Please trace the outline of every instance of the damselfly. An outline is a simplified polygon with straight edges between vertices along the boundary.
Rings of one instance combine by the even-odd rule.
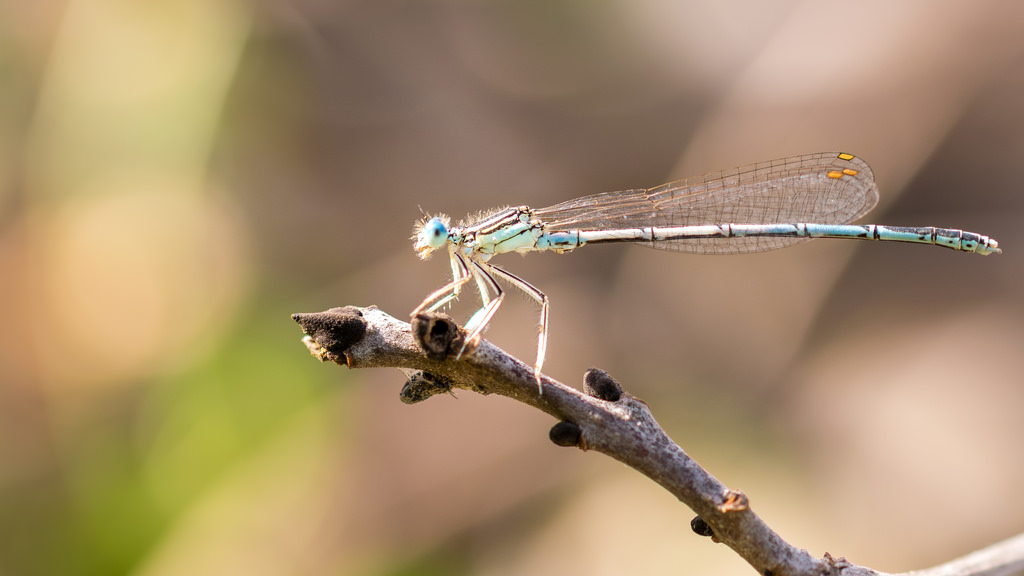
[[[984,255],[1001,252],[994,238],[956,229],[847,224],[869,212],[878,202],[878,189],[868,164],[851,154],[830,152],[804,155],[755,164],[669,183],[649,189],[619,191],[586,196],[541,209],[522,206],[496,210],[453,227],[446,216],[425,217],[414,226],[414,247],[423,260],[447,244],[453,280],[427,297],[411,314],[434,310],[457,298],[467,282],[474,279],[483,304],[465,325],[467,344],[478,339],[505,297],[499,279],[521,290],[541,306],[537,356],[533,372],[538,383],[546,352],[549,300],[545,294],[522,278],[489,263],[494,254],[551,250],[562,254],[584,245],[605,242],[632,242],[653,248],[700,254],[733,254],[757,252],[784,247],[813,238],[846,238],[931,244]]]

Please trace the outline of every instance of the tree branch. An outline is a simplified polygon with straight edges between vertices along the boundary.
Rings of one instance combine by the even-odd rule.
[[[625,463],[658,483],[699,515],[692,523],[693,530],[731,548],[763,575],[833,575],[856,576],[880,573],[828,555],[820,559],[785,542],[752,511],[745,493],[727,488],[689,457],[658,425],[646,404],[627,393],[603,371],[592,369],[585,374],[585,393],[543,376],[539,390],[531,367],[485,341],[469,343],[459,361],[454,359],[463,347],[464,332],[446,315],[434,313],[417,315],[410,326],[371,306],[336,308],[320,313],[292,315],[307,335],[303,340],[317,358],[354,368],[392,367],[401,369],[411,376],[400,396],[403,402],[412,403],[458,388],[505,396],[542,410],[560,420],[549,433],[556,444],[601,452]],[[932,569],[910,573],[916,576],[999,575],[1024,569],[1024,535]]]

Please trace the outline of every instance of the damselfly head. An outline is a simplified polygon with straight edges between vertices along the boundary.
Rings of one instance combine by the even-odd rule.
[[[425,218],[415,224],[413,237],[415,250],[421,259],[427,259],[433,251],[445,245],[448,239],[449,232],[448,227],[448,217],[441,215],[429,218]]]

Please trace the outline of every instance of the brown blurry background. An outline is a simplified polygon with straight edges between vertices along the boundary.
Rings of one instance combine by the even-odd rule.
[[[408,237],[420,210],[461,215],[509,203],[542,206],[589,193],[640,187],[751,162],[822,150],[852,151],[872,163],[884,198],[867,223],[958,227],[996,237],[1006,253],[985,258],[924,246],[817,241],[770,254],[704,258],[619,245],[495,260],[543,289],[553,301],[546,373],[577,386],[588,366],[603,367],[646,401],[672,436],[723,482],[748,494],[756,511],[795,545],[891,572],[929,566],[1024,530],[1024,296],[1024,176],[1024,4],[1012,1],[802,2],[547,1],[87,0],[0,3],[0,575],[305,575],[748,574],[750,568],[729,550],[689,532],[690,511],[652,483],[604,456],[556,448],[546,438],[551,418],[505,399],[462,393],[410,407],[396,398],[404,377],[396,370],[349,371],[311,359],[289,314],[373,303],[401,319],[450,273],[444,258],[418,262]],[[537,309],[523,297],[509,298],[486,336],[529,362],[533,358]],[[464,321],[475,308],[468,297],[454,311]]]

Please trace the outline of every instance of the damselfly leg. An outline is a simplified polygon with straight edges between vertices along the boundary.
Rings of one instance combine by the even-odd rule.
[[[430,312],[436,310],[454,299],[457,299],[464,284],[469,281],[472,277],[466,263],[462,257],[454,253],[451,255],[453,276],[453,281],[432,293],[415,309],[412,311],[411,316],[415,316],[425,311]]]

